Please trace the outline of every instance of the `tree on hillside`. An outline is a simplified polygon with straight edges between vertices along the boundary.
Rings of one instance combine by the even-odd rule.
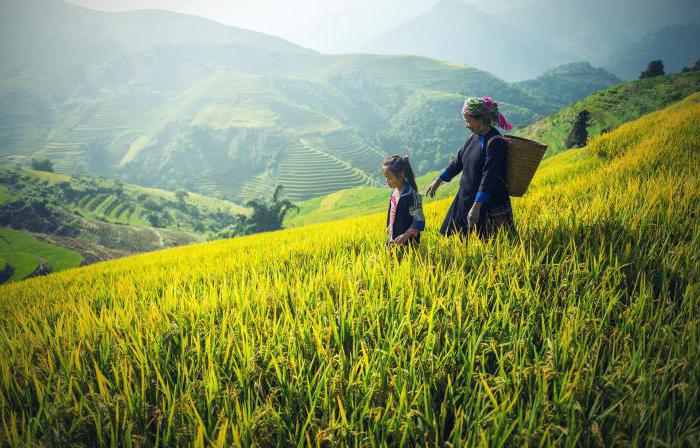
[[[266,201],[255,199],[247,202],[246,206],[252,208],[251,216],[239,215],[242,233],[248,234],[282,229],[282,225],[285,215],[292,209],[298,209],[298,207],[288,200],[279,198],[283,189],[283,185],[278,185],[272,197],[271,201]]]
[[[584,147],[587,142],[587,127],[589,123],[590,115],[589,111],[584,109],[578,113],[576,118],[574,121],[573,126],[566,140],[565,144],[567,149]]]
[[[33,170],[49,172],[54,172],[53,162],[48,159],[37,159],[31,158],[31,167]]]
[[[178,207],[181,209],[185,208],[186,204],[185,205],[185,200],[188,196],[188,192],[182,189],[178,189],[175,193],[175,197],[176,197],[178,203]]]
[[[114,192],[117,197],[121,199],[124,195],[124,183],[118,180],[114,180]]]
[[[640,73],[640,79],[650,78],[665,75],[663,62],[660,60],[654,60],[649,62],[648,66],[645,70]]]
[[[684,67],[682,70],[683,73],[696,71],[700,71],[700,59],[698,59],[692,67]]]

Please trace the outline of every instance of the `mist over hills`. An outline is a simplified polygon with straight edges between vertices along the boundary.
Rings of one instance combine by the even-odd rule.
[[[374,38],[360,47],[362,51],[384,54],[416,54],[434,58],[472,65],[491,72],[509,81],[516,81],[534,77],[546,70],[565,63],[574,62],[576,58],[557,49],[546,41],[536,38],[526,29],[517,29],[504,22],[458,0],[442,0],[428,12],[385,33]]]
[[[270,36],[229,27],[204,19],[160,11],[137,11],[126,13],[103,13],[49,0],[27,3],[12,1],[3,17],[3,33],[13,42],[5,51],[0,88],[0,163],[7,166],[27,165],[30,158],[50,158],[59,172],[100,174],[143,185],[172,189],[182,188],[242,202],[269,194],[280,183],[290,199],[297,201],[355,186],[378,184],[380,158],[387,153],[410,153],[417,172],[424,172],[445,164],[466,135],[458,112],[464,96],[491,95],[501,102],[505,113],[515,124],[526,124],[556,109],[563,100],[544,97],[529,85],[513,85],[477,68],[413,56],[323,55]],[[591,66],[589,89],[605,88],[618,80],[597,74]],[[564,69],[557,75],[561,82],[573,73]],[[591,93],[577,90],[574,96]]]
[[[673,0],[666,2],[647,0],[636,2],[593,0],[554,1],[550,0],[485,1],[439,0],[431,10],[398,26],[370,39],[359,47],[362,51],[386,54],[418,54],[434,58],[473,65],[485,69],[506,80],[519,81],[536,76],[546,70],[569,62],[588,61],[593,65],[605,67],[624,79],[634,79],[649,60],[668,58],[672,69],[676,70],[695,61],[700,55],[697,50],[698,34],[691,26],[700,24],[700,6],[693,0]]]
[[[526,29],[535,36],[558,49],[597,66],[604,66],[626,80],[636,79],[643,67],[652,59],[669,59],[680,53],[680,48],[669,52],[657,52],[646,50],[648,59],[629,60],[618,63],[614,62],[632,46],[643,47],[649,33],[658,33],[659,39],[672,45],[673,37],[664,33],[663,28],[675,25],[700,24],[700,3],[694,0],[671,0],[662,2],[654,0],[641,0],[632,2],[623,0],[570,0],[566,1],[550,0],[495,0],[473,2],[474,6],[490,14],[494,14],[510,25]],[[684,65],[692,64],[700,55],[695,50],[683,53]],[[697,34],[693,40],[698,41]]]
[[[684,67],[692,66],[695,61],[700,60],[700,24],[688,24],[684,25],[670,25],[646,34],[633,43],[609,56],[602,64],[617,73],[625,79],[636,79],[642,70],[634,67],[646,67],[649,61],[659,59],[663,60],[666,72],[671,73],[679,72]]]

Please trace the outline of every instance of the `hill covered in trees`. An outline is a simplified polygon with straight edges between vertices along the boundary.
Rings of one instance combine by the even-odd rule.
[[[123,178],[127,182],[173,190],[184,189],[243,203],[251,198],[271,196],[276,185],[283,184],[288,199],[299,201],[350,187],[379,185],[378,162],[385,153],[410,153],[421,174],[445,164],[461,139],[460,105],[465,96],[494,96],[514,123],[523,125],[555,110],[560,105],[522,86],[510,84],[478,68],[412,56],[322,55],[269,36],[225,26],[206,20],[162,11],[137,11],[126,13],[101,13],[54,1],[21,2],[12,0],[2,14],[0,35],[14,44],[2,50],[0,68],[0,165],[26,166],[30,158],[50,158],[58,172],[95,174]],[[591,71],[590,88],[605,88],[613,81]]]
[[[4,262],[5,275],[0,277],[1,281],[14,280],[126,255],[235,235],[240,221],[239,215],[249,215],[249,210],[232,203],[181,190],[176,192],[146,188],[93,176],[75,175],[71,176],[46,172],[2,168],[0,172],[0,254]]]

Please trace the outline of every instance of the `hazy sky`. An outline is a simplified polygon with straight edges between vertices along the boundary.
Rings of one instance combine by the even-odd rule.
[[[228,25],[267,33],[319,51],[330,52],[352,51],[354,47],[365,42],[378,33],[394,27],[425,12],[440,0],[227,0],[65,0],[71,3],[98,10],[115,12],[139,9],[164,9],[209,18]]]
[[[361,6],[371,5],[381,9],[382,4],[389,4],[394,7],[399,6],[406,10],[416,10],[419,15],[439,0],[286,0],[173,0],[68,0],[69,2],[91,8],[106,11],[123,11],[135,9],[164,9],[207,17],[229,25],[261,31],[276,35],[289,34],[308,24],[314,23],[335,13]]]

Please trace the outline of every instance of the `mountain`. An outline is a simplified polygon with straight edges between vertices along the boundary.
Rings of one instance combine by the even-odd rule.
[[[665,27],[647,34],[634,43],[610,56],[603,65],[618,74],[625,79],[638,79],[639,75],[647,66],[650,61],[659,59],[663,61],[666,73],[676,73],[686,66],[691,66],[696,60],[700,59],[700,24],[694,25],[675,25]]]
[[[648,60],[628,60],[624,63],[616,63],[616,59],[626,59],[626,50],[645,40],[646,33],[656,33],[670,25],[700,25],[700,3],[695,0],[670,0],[662,2],[655,0],[641,0],[632,2],[625,0],[485,0],[472,3],[474,7],[493,15],[510,25],[526,29],[535,37],[579,60],[589,61],[593,65],[606,67],[624,79],[635,78],[646,66]],[[674,47],[675,37],[659,33],[660,45],[669,50],[651,59],[666,59],[680,52]],[[686,65],[697,59],[698,54],[688,56],[689,61],[683,61]],[[688,39],[693,42],[698,41],[696,31],[695,36],[688,35]],[[681,43],[681,49],[691,42]]]
[[[301,201],[351,187],[381,185],[379,164],[385,153],[409,153],[420,175],[444,165],[463,141],[464,129],[459,113],[464,96],[491,96],[501,103],[505,114],[517,125],[525,125],[557,109],[563,99],[531,92],[476,68],[414,56],[321,55],[269,36],[224,26],[208,20],[159,11],[112,13],[92,11],[58,2],[39,1],[34,3],[13,2],[2,32],[14,39],[0,70],[8,75],[0,78],[0,165],[28,167],[31,158],[49,158],[60,173],[102,175],[141,185],[173,190],[184,189],[244,204],[249,199],[269,196],[278,184],[290,200]],[[135,32],[150,23],[159,33],[142,39]]]
[[[461,0],[441,0],[428,12],[372,39],[360,47],[361,51],[383,54],[414,54],[479,67],[509,81],[516,81],[535,77],[547,69],[569,62],[573,62],[573,58],[544,41],[536,39],[527,29],[510,25],[475,8],[464,4]]]
[[[533,95],[544,99],[547,103],[559,108],[566,106],[597,91],[602,90],[622,81],[617,77],[605,69],[593,67],[589,64],[584,62],[564,65],[547,71],[535,79],[516,83],[520,88]]]
[[[491,94],[512,105],[512,118],[517,122],[533,121],[547,106],[488,73],[472,68],[413,57],[383,57],[364,55],[322,56],[270,37],[219,25],[208,20],[157,11],[104,13],[55,2],[12,3],[2,32],[14,38],[1,69],[8,74],[0,83],[0,162],[8,166],[27,165],[30,157],[51,158],[59,172],[120,176],[129,182],[175,190],[181,188],[240,201],[269,194],[276,184],[283,184],[290,199],[301,200],[352,186],[377,184],[379,162],[390,146],[413,153],[426,164],[433,164],[443,151],[433,143],[440,136],[446,149],[456,143],[444,121],[425,135],[407,135],[402,130],[409,116],[402,111],[428,112],[438,105],[444,110],[457,111],[463,95]],[[149,23],[160,32],[144,41],[132,35],[132,31]],[[427,125],[438,116],[425,113]],[[48,9],[38,14],[36,4]],[[436,137],[435,129],[444,131]]]
[[[624,439],[646,445],[694,446],[699,432],[700,350],[698,346],[700,263],[700,96],[696,96],[612,131],[591,146],[550,157],[538,173],[528,196],[513,202],[519,238],[497,237],[489,241],[441,237],[436,230],[451,200],[425,201],[427,227],[417,251],[398,253],[384,249],[385,212],[347,220],[142,255],[0,286],[0,398],[8,429],[2,433],[8,445],[59,446],[119,444],[119,440],[136,440],[144,446],[297,446],[311,444],[389,446],[570,445],[611,446]]]

